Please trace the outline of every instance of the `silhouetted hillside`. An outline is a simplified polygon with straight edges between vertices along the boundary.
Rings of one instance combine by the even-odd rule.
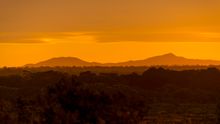
[[[29,64],[25,66],[30,67],[34,67],[47,66],[51,67],[60,66],[71,66],[69,67],[74,66],[97,66],[101,65],[99,63],[91,62],[87,62],[77,58],[73,57],[62,57],[58,58],[54,58],[44,61],[40,62],[36,64]]]
[[[90,71],[82,72],[78,75],[73,75],[65,73],[54,71],[36,72],[24,71],[19,74],[0,76],[0,119],[2,124],[33,124],[55,124],[59,123],[66,124],[74,123],[79,124],[129,124],[148,123],[153,124],[161,122],[162,123],[183,123],[190,124],[207,123],[214,124],[220,122],[220,107],[217,106],[220,102],[220,70],[213,68],[193,70],[185,70],[181,71],[166,69],[159,67],[150,67],[141,74],[133,73],[128,74],[108,73],[95,73]]]
[[[36,64],[29,64],[25,66],[27,67],[36,67],[47,66],[51,67],[60,66],[146,66],[165,65],[169,66],[174,65],[212,65],[220,65],[220,61],[210,60],[203,60],[193,59],[189,59],[182,57],[177,56],[171,53],[153,57],[143,60],[130,61],[117,63],[105,63],[91,62],[87,62],[77,58],[71,57],[66,57],[54,58],[44,61],[40,62]]]

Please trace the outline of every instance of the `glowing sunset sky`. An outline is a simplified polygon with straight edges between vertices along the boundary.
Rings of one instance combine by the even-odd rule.
[[[189,58],[208,59],[215,59],[220,60],[220,0],[0,0],[0,66],[19,66],[29,63],[33,63],[53,57],[68,56],[78,57],[87,61],[110,62],[116,62],[129,60],[144,59],[151,56],[172,52],[180,56],[184,56]]]

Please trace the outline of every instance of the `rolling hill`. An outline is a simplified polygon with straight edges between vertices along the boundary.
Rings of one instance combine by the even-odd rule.
[[[24,66],[29,67],[39,67],[46,66],[50,67],[63,66],[145,66],[164,65],[180,65],[178,66],[185,65],[220,65],[220,61],[214,60],[206,60],[194,59],[190,59],[174,55],[175,54],[169,53],[167,54],[161,55],[152,57],[142,60],[129,61],[116,63],[107,63],[89,62],[85,61],[75,57],[64,57],[54,58],[44,61],[34,64],[28,64]]]

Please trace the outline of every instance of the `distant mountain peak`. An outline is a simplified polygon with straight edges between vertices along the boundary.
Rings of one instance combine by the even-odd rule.
[[[100,64],[98,63],[92,62],[88,62],[80,59],[76,57],[55,57],[57,58],[53,58],[43,61],[39,62],[35,64],[28,64],[25,66],[32,67],[39,67],[46,66],[50,67],[63,66],[71,66],[69,67],[74,66],[97,66]]]
[[[75,60],[73,61],[84,61],[76,57],[54,57],[56,58],[52,58],[46,61],[56,61],[56,60],[60,61],[61,60],[66,61],[70,60],[71,61]]]
[[[169,56],[176,57],[176,55],[172,53],[168,53],[161,56]]]
[[[176,59],[183,58],[185,57],[176,56],[176,55],[172,53],[169,53],[161,55],[151,57],[144,60],[153,60],[151,59],[156,60],[163,60],[161,59],[165,60],[163,59],[167,60]]]

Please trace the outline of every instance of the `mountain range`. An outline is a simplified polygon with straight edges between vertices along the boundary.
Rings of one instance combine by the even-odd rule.
[[[142,60],[129,61],[116,63],[106,63],[92,62],[88,62],[75,57],[64,57],[54,58],[36,63],[37,64],[28,64],[24,66],[29,67],[41,67],[46,66],[50,67],[63,66],[145,66],[164,65],[169,65],[167,66],[176,65],[180,65],[178,66],[185,65],[220,65],[220,61],[214,60],[208,60],[192,59],[184,58],[186,57],[177,56],[172,53],[168,53],[168,54],[161,55],[152,57]]]

